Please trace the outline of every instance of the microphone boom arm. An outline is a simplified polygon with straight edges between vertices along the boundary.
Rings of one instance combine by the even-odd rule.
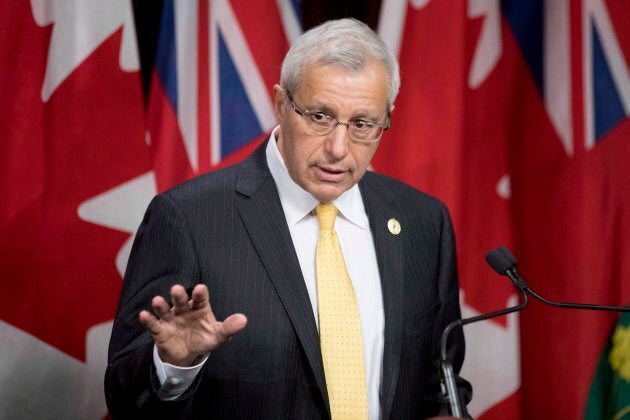
[[[522,310],[528,305],[528,297],[524,290],[517,288],[521,295],[522,299],[520,304],[515,306],[492,312],[454,321],[447,325],[443,332],[441,337],[440,366],[442,392],[448,402],[451,415],[455,417],[461,417],[463,412],[455,379],[455,376],[452,365],[448,357],[447,350],[448,337],[451,331],[456,327],[462,327],[465,325],[476,322]]]
[[[599,310],[611,311],[620,312],[630,312],[630,307],[615,306],[603,305],[580,303],[560,302],[556,302],[548,300],[534,292],[531,288],[527,287],[526,291],[540,301],[549,305],[560,308],[576,309]]]

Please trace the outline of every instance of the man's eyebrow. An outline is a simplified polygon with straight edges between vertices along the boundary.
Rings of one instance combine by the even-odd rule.
[[[327,115],[331,117],[336,117],[336,111],[326,104],[317,103],[310,106],[305,107],[308,111],[322,113]]]
[[[321,103],[317,103],[313,105],[304,108],[310,112],[314,112],[321,113],[333,118],[337,118],[337,112],[329,106]],[[351,121],[359,120],[372,121],[376,121],[379,117],[376,115],[372,115],[369,111],[361,110],[354,115],[348,120]]]

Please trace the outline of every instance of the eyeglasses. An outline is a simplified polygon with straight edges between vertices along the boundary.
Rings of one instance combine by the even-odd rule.
[[[293,99],[291,93],[287,90],[287,97],[292,108],[305,122],[310,133],[314,135],[325,135],[329,134],[339,125],[345,125],[348,130],[348,135],[350,139],[357,142],[372,143],[379,141],[384,131],[389,129],[389,116],[385,124],[381,124],[367,121],[361,119],[357,119],[346,122],[342,122],[324,113],[315,111],[311,111],[300,108]]]

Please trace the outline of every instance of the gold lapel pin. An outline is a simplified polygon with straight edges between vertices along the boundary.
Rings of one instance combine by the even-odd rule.
[[[398,235],[401,231],[401,226],[399,222],[395,218],[391,218],[390,220],[389,218],[387,225],[389,230],[391,234],[396,235]]]

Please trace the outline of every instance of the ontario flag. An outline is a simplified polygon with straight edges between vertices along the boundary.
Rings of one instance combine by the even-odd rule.
[[[473,316],[515,304],[517,298],[509,281],[496,275],[484,262],[484,253],[503,244],[511,248],[519,261],[519,270],[534,291],[553,300],[618,305],[630,304],[630,164],[630,25],[630,4],[623,1],[587,0],[579,2],[564,0],[526,1],[522,0],[443,2],[434,0],[406,1],[385,0],[382,7],[379,32],[399,55],[403,83],[392,119],[392,127],[375,158],[374,167],[442,198],[451,209],[457,233],[463,316]],[[535,301],[522,313],[466,326],[467,352],[462,374],[474,384],[470,414],[480,419],[531,418],[582,418],[598,362],[618,314],[550,308]]]
[[[3,143],[0,152],[0,275],[2,279],[0,298],[0,419],[99,419],[107,414],[103,390],[107,345],[132,236],[155,189],[145,137],[143,104],[135,31],[131,3],[126,0],[33,0],[0,2],[0,137]]]
[[[207,0],[185,1],[166,0],[164,4],[148,116],[152,163],[156,169],[158,189],[162,190],[196,175],[240,161],[265,139],[277,123],[272,104],[273,85],[278,82],[282,60],[292,41],[302,33],[297,4],[288,0],[262,0],[253,2],[241,0]]]

